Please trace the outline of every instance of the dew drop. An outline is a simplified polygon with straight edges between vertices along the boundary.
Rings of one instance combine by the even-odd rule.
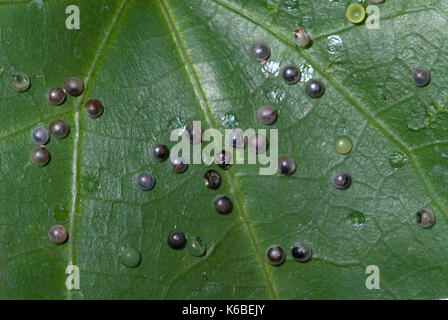
[[[389,162],[392,167],[396,169],[401,168],[407,163],[408,159],[406,155],[402,152],[394,152],[396,153],[392,153],[389,157]]]
[[[282,87],[278,86],[274,86],[270,88],[267,93],[267,99],[272,103],[276,103],[276,104],[280,103],[285,100],[286,96],[286,92],[285,91]]]
[[[179,130],[179,135],[180,135],[184,132],[186,128],[186,124],[184,120],[183,120],[178,117],[177,117],[170,119],[168,122],[168,126],[170,129],[171,130],[175,130],[175,129]]]
[[[307,244],[303,243],[298,243],[292,248],[291,253],[295,260],[301,262],[305,262],[309,261],[312,255],[312,251],[310,247]]]
[[[283,4],[286,9],[286,10],[291,11],[295,11],[298,7],[298,0],[283,0]]]
[[[280,71],[280,63],[276,61],[268,61],[267,63],[263,65],[262,70],[262,71],[266,78],[273,78],[277,77]]]
[[[49,134],[48,130],[43,127],[44,126],[40,126],[35,128],[34,128],[31,133],[31,138],[34,143],[38,145],[44,145],[48,142],[50,137]]]
[[[435,216],[431,210],[424,208],[417,213],[417,224],[423,228],[431,228],[435,223]]]
[[[361,212],[357,211],[353,211],[347,216],[346,220],[347,224],[354,228],[355,229],[362,229],[365,225],[366,220],[365,215]]]
[[[328,53],[332,54],[336,54],[338,52],[342,49],[342,40],[339,36],[335,35],[332,35],[327,38],[327,49]]]
[[[304,83],[310,81],[308,80],[312,79],[314,72],[314,70],[312,66],[307,64],[300,64],[299,67],[300,73],[301,71],[301,77],[300,82]]]
[[[269,247],[268,247],[265,253],[266,258],[268,262],[272,265],[277,266],[283,263],[285,259],[285,253],[281,247],[277,245],[273,245]]]
[[[229,128],[233,128],[238,125],[238,123],[234,114],[232,113],[226,113],[221,116],[221,120],[224,127]]]
[[[346,136],[340,136],[336,138],[333,145],[336,152],[343,155],[347,154],[352,151],[353,146],[352,142],[350,138]]]
[[[197,237],[192,237],[188,242],[188,250],[191,255],[196,257],[200,257],[204,255],[206,251],[206,247],[203,240],[201,238]]]
[[[10,80],[10,87],[15,91],[20,93],[25,91],[29,88],[30,84],[30,81],[26,73],[20,72],[18,72],[13,74]]]
[[[346,13],[346,17],[348,21],[354,24],[359,24],[363,22],[366,16],[366,11],[364,7],[360,4],[356,3],[357,4],[351,4],[347,9]]]
[[[128,247],[128,248],[123,249],[120,259],[121,263],[127,267],[132,268],[137,267],[139,264],[141,260],[141,256],[138,250],[132,247]]]

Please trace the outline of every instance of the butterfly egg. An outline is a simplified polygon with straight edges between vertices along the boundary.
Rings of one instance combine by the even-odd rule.
[[[206,247],[203,240],[201,238],[197,237],[192,237],[192,238],[188,240],[188,250],[191,255],[196,257],[200,257],[204,255],[206,251]]]
[[[215,197],[213,201],[214,207],[217,212],[221,214],[228,214],[232,211],[233,207],[233,205],[231,201],[227,196],[223,195],[219,195]]]
[[[215,164],[219,166],[221,169],[225,170],[229,169],[233,161],[233,157],[231,153],[230,152],[225,150],[222,150],[216,154],[214,158],[214,160]]]
[[[172,248],[173,249],[182,249],[185,245],[187,241],[187,239],[185,235],[182,231],[176,230],[174,230],[170,232],[168,236],[167,241],[168,246]]]
[[[272,107],[268,105],[266,105],[259,108],[256,113],[256,116],[259,122],[266,125],[270,125],[274,123],[276,121],[277,117],[277,111]]]
[[[156,161],[163,161],[167,159],[169,155],[169,150],[167,146],[163,144],[157,144],[152,147],[152,154]]]
[[[294,64],[289,64],[284,67],[281,72],[282,77],[285,82],[290,85],[296,84],[300,79],[301,73],[297,66],[293,65]]]
[[[333,147],[336,152],[343,155],[347,154],[352,150],[353,146],[352,142],[350,138],[346,136],[338,136],[334,141]]]
[[[221,184],[222,179],[220,174],[217,171],[213,170],[210,170],[206,171],[203,177],[206,188],[207,187],[211,189],[218,189]]]
[[[295,260],[300,262],[304,262],[308,261],[311,257],[312,253],[312,251],[310,247],[303,243],[298,243],[291,249],[291,253]]]
[[[231,147],[243,149],[245,148],[246,141],[243,130],[238,128],[236,128],[231,130],[228,134],[227,139],[228,143],[227,143],[229,147]]]
[[[415,68],[412,74],[412,78],[415,85],[419,87],[423,87],[429,84],[431,77],[430,73],[427,69],[418,67],[420,68]]]
[[[354,24],[359,24],[363,22],[365,20],[366,16],[366,11],[364,7],[360,4],[356,3],[357,4],[351,4],[347,9],[346,13],[346,17],[348,21]]]
[[[147,172],[143,172],[139,174],[138,174],[135,181],[137,186],[140,190],[145,191],[149,190],[153,188],[155,184],[155,179],[153,175],[151,173]]]
[[[201,143],[202,139],[203,131],[201,127],[197,125],[193,124],[194,125],[188,125],[186,128],[186,130],[189,136],[190,142],[192,144],[197,144]]]
[[[62,104],[65,100],[66,96],[64,91],[61,88],[57,87],[53,87],[48,90],[46,96],[49,103],[56,106]]]
[[[54,137],[58,139],[62,139],[66,137],[68,135],[69,131],[69,125],[63,120],[55,120],[51,122],[49,128],[50,134]]]
[[[267,61],[270,56],[271,52],[270,48],[265,44],[263,43],[255,43],[251,48],[251,54],[254,59],[259,62],[264,63]]]
[[[120,258],[121,263],[127,267],[132,268],[136,267],[140,264],[141,258],[141,256],[138,250],[132,247],[128,247],[128,248],[123,249]]]
[[[26,73],[20,72],[18,72],[13,74],[10,80],[10,87],[15,91],[20,93],[26,91],[30,86],[30,82],[29,78]]]
[[[320,81],[313,79],[311,79],[306,83],[305,88],[307,95],[313,98],[318,98],[322,96],[325,90],[323,85]]]
[[[102,115],[104,108],[101,102],[97,99],[90,99],[85,102],[84,107],[85,112],[88,116],[92,118],[96,118]]]
[[[293,159],[289,157],[285,156],[278,159],[278,170],[281,174],[286,175],[290,175],[294,173],[296,169],[296,165]]]
[[[182,173],[187,169],[187,165],[184,161],[182,157],[171,157],[169,163],[171,170],[176,173]]]
[[[39,146],[32,149],[29,156],[30,158],[31,163],[36,166],[41,167],[47,165],[50,160],[50,154],[46,148],[42,146]]]
[[[369,0],[371,2],[369,3],[377,4],[382,3],[386,0]]]
[[[84,88],[83,83],[79,78],[75,77],[71,77],[66,80],[64,87],[65,92],[72,96],[79,96],[82,92]]]
[[[435,223],[435,216],[431,210],[425,208],[417,212],[417,224],[423,228],[431,228]]]
[[[347,172],[343,171],[336,171],[333,175],[331,180],[334,187],[341,190],[347,189],[350,187],[351,183],[351,177]]]
[[[268,247],[265,253],[265,256],[267,260],[270,264],[275,266],[279,265],[283,263],[285,259],[285,253],[283,249],[279,246],[277,245],[273,245],[269,247]]]
[[[51,226],[48,231],[48,237],[50,241],[56,244],[61,244],[67,241],[68,235],[66,228],[61,225],[57,224],[52,226]]]
[[[31,133],[31,138],[34,143],[38,145],[45,145],[49,140],[50,136],[48,130],[43,127],[44,126],[41,126],[34,128]]]
[[[310,43],[311,42],[310,38],[303,28],[299,28],[301,27],[294,29],[293,34],[293,41],[296,46],[303,47],[307,47]]]
[[[248,148],[253,152],[258,153],[262,153],[266,152],[268,142],[265,136],[260,134],[255,134],[248,139]]]

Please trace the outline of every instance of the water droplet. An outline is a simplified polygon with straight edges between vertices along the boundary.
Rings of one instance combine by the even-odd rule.
[[[365,215],[361,212],[357,211],[353,211],[347,216],[346,220],[347,224],[354,228],[355,229],[362,229],[365,225],[366,220]]]
[[[143,173],[138,174],[135,182],[137,186],[140,190],[146,191],[151,189],[153,188],[155,184],[155,180],[154,176],[150,173],[146,172],[141,172]]]
[[[48,237],[50,241],[56,244],[61,244],[67,241],[68,235],[66,228],[61,225],[57,224],[52,226],[51,226],[49,230],[48,231]]]
[[[431,210],[424,208],[417,213],[417,224],[423,228],[431,228],[435,223],[435,216]]]
[[[34,128],[31,133],[31,138],[34,143],[38,145],[42,145],[46,144],[49,140],[50,137],[49,134],[48,130],[43,127],[44,126],[41,126]]]
[[[292,248],[291,253],[295,260],[300,262],[304,262],[309,261],[312,255],[312,251],[310,247],[304,243],[298,243]]]
[[[141,256],[138,250],[132,247],[127,247],[129,248],[123,249],[120,259],[121,263],[127,267],[132,268],[137,267],[139,264],[141,260]]]
[[[173,249],[183,249],[187,241],[187,239],[185,235],[182,231],[176,230],[174,230],[170,232],[168,236],[167,241],[168,246],[172,248]]]
[[[312,79],[314,72],[314,70],[312,66],[307,64],[300,64],[299,67],[299,69],[301,73],[301,77],[300,82],[304,83]]]
[[[30,84],[30,81],[26,73],[20,72],[18,72],[13,74],[10,80],[10,87],[15,91],[20,93],[25,91],[29,88]]]
[[[269,263],[273,265],[277,266],[283,263],[285,259],[285,254],[283,250],[280,246],[276,245],[271,245],[273,246],[268,247],[265,253],[266,258]]]
[[[233,128],[238,125],[238,123],[234,114],[230,113],[226,113],[221,116],[221,120],[224,127],[231,128]]]
[[[268,61],[267,63],[263,65],[262,70],[266,78],[274,78],[278,76],[280,69],[280,63],[276,61]]]
[[[214,207],[217,212],[221,214],[227,214],[231,212],[233,208],[233,205],[231,201],[227,196],[223,195],[219,195],[215,197],[213,201]]]
[[[298,0],[283,0],[284,7],[289,11],[295,11],[298,7]]]
[[[346,136],[340,136],[336,138],[333,145],[336,152],[343,155],[347,154],[351,151],[353,146],[352,142],[350,138]]]
[[[281,87],[277,86],[274,86],[270,88],[267,93],[267,99],[272,103],[280,103],[285,100],[286,96],[286,94],[285,90]]]
[[[335,35],[332,35],[327,38],[327,51],[331,54],[335,54],[342,49],[342,40],[339,36]]]
[[[355,3],[357,4],[351,4],[347,9],[346,13],[346,17],[348,21],[354,24],[359,24],[363,22],[366,16],[366,11],[364,7],[360,4]]]
[[[170,119],[168,123],[168,128],[169,126],[170,130],[175,130],[175,129],[179,130],[179,135],[180,135],[184,132],[186,128],[186,124],[184,120],[180,119],[179,117],[175,117],[175,118]]]
[[[206,247],[202,239],[198,237],[192,237],[188,242],[188,250],[191,255],[196,257],[200,257],[204,255],[206,251]]]
[[[402,152],[394,152],[396,153],[392,153],[389,157],[389,162],[392,167],[396,169],[404,166],[408,160],[407,156]]]

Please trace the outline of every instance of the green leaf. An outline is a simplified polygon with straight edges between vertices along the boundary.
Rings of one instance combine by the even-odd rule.
[[[4,1],[0,2],[0,220],[0,298],[5,299],[223,299],[378,299],[446,298],[448,183],[447,94],[446,86],[448,1],[430,0],[387,0],[380,6],[380,30],[368,30],[365,25],[351,25],[345,17],[347,1],[175,0],[77,1],[81,21],[79,30],[66,30],[66,8],[73,1]],[[258,174],[259,165],[235,165],[223,174],[223,183],[217,191],[205,188],[202,178],[206,165],[191,165],[185,173],[177,175],[170,171],[167,162],[157,163],[149,157],[150,146],[158,141],[170,145],[170,126],[177,118],[186,122],[201,120],[203,128],[226,129],[225,117],[234,116],[239,128],[264,128],[253,116],[258,107],[267,103],[272,87],[285,92],[285,99],[274,107],[278,109],[279,149],[280,156],[291,155],[298,166],[294,176],[262,176]],[[265,78],[261,65],[250,59],[250,46],[260,40],[272,49],[271,62],[302,64],[324,83],[326,91],[320,99],[311,99],[305,94],[303,81],[290,87],[279,78]],[[72,130],[65,140],[50,140],[51,163],[41,169],[29,164],[30,132],[37,124],[47,125],[56,118],[68,121]],[[45,93],[50,87],[61,86],[70,75],[82,78],[86,89],[80,97],[68,97],[63,105],[55,107],[46,102]],[[167,234],[177,227],[190,238],[200,236],[208,249],[203,257],[194,257],[185,250],[171,250],[166,243]],[[265,249],[274,243],[283,247],[288,256],[283,266],[269,266],[264,257]],[[69,232],[68,243],[54,246],[46,237],[49,226],[61,222]],[[145,169],[156,176],[156,188],[145,193],[135,188],[134,176]],[[312,246],[313,258],[307,263],[294,262],[290,248],[300,240]],[[330,183],[333,171],[342,169],[351,173],[353,183],[347,191],[336,190]],[[24,94],[10,90],[9,79],[14,72],[26,72],[32,85]],[[235,209],[225,217],[214,212],[212,200],[218,193],[230,196]],[[84,114],[82,105],[89,98],[99,98],[106,108],[101,118],[91,119]],[[292,29],[303,26],[314,42],[309,49],[296,49],[292,43]],[[427,87],[418,88],[412,83],[411,70],[420,66],[430,69],[433,81]],[[139,250],[142,262],[135,268],[128,268],[120,262],[120,252],[129,246]],[[424,207],[435,212],[436,226],[426,230],[416,224],[416,213]],[[334,137],[347,134],[353,142],[353,149],[347,156],[336,153],[333,148]],[[80,271],[80,289],[68,290],[65,285],[67,265],[77,265]],[[366,268],[372,264],[380,268],[380,289],[366,289]],[[408,160],[402,168],[393,168],[388,156],[402,152]],[[343,41],[338,51],[328,47],[328,37],[336,35]]]

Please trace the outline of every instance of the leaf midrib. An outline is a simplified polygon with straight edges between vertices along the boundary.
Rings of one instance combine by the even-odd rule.
[[[203,89],[198,76],[195,70],[179,31],[176,26],[173,18],[167,5],[164,0],[160,0],[159,3],[172,33],[174,40],[177,45],[180,54],[184,62],[188,74],[196,95],[199,101],[207,122],[211,128],[217,128],[216,121],[212,114]],[[254,253],[261,266],[262,272],[268,286],[270,295],[275,299],[278,299],[278,295],[275,289],[273,280],[263,258],[261,248],[259,248],[254,230],[252,230],[249,216],[245,207],[243,197],[239,189],[233,169],[225,171],[229,179],[231,190],[238,202],[240,217],[247,229],[249,238],[253,247]]]

